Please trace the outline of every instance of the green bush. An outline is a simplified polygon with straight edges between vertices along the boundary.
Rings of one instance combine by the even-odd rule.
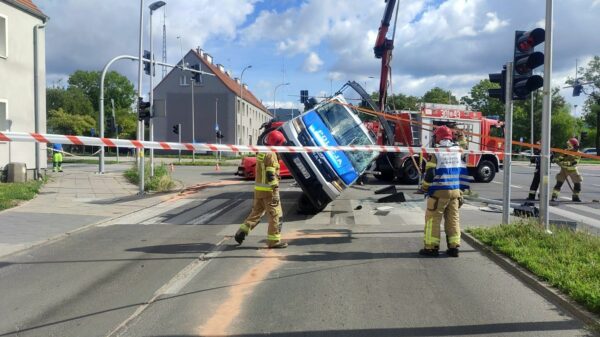
[[[171,190],[175,185],[167,166],[163,162],[159,165],[155,165],[153,178],[150,175],[150,163],[146,162],[144,166],[144,191],[153,191],[162,192]],[[137,185],[139,181],[138,167],[134,164],[131,168],[125,171],[124,175],[129,182]]]
[[[477,239],[506,255],[550,284],[556,287],[593,312],[600,313],[600,238],[584,232],[575,232],[571,230],[562,228],[552,228],[553,235],[548,234],[535,222],[524,222],[515,224],[498,226],[491,228],[477,228],[469,230]]]

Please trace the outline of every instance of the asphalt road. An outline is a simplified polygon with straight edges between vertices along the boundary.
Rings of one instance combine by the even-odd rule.
[[[520,282],[467,244],[463,244],[460,258],[422,258],[416,253],[422,244],[423,196],[413,195],[410,187],[401,187],[411,200],[401,204],[378,205],[373,191],[382,185],[368,185],[352,188],[323,212],[314,216],[298,215],[293,208],[300,191],[287,181],[281,186],[285,213],[284,236],[291,246],[284,250],[265,250],[266,224],[261,224],[239,248],[230,238],[251,208],[252,184],[230,176],[235,167],[205,175],[222,181],[219,186],[197,189],[145,211],[76,233],[65,239],[0,260],[0,336],[261,336],[265,334],[284,337],[311,336],[580,336],[589,334],[582,324]],[[462,212],[463,225],[491,225],[499,222],[500,214],[481,212],[478,205],[466,205]],[[474,186],[479,195],[492,198],[499,195],[500,183]],[[528,185],[527,167],[522,167],[522,178],[514,178],[513,185]],[[584,185],[584,198],[593,198],[596,192]]]

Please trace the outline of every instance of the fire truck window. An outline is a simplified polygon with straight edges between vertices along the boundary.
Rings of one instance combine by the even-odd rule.
[[[490,136],[494,137],[498,137],[500,138],[504,137],[504,128],[500,127],[491,127],[490,130]]]

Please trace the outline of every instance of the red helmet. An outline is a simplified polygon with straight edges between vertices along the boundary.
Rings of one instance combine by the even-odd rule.
[[[436,142],[440,142],[442,140],[451,140],[453,139],[453,135],[451,129],[446,126],[440,126],[435,129],[434,134],[435,140]]]
[[[266,145],[275,146],[279,146],[283,145],[286,141],[286,140],[283,134],[279,131],[275,130],[276,131],[271,131],[266,137],[264,141]]]
[[[568,140],[568,144],[570,144],[574,149],[578,149],[579,147],[579,141],[578,139],[573,137],[574,138],[572,138]]]

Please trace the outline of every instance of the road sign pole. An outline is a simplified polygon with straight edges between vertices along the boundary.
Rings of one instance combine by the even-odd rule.
[[[505,110],[505,143],[504,164],[503,162],[504,170],[503,193],[503,207],[502,224],[508,224],[510,220],[509,218],[510,214],[511,184],[511,171],[512,159],[511,155],[512,151],[512,129],[513,97],[512,87],[513,87],[513,62],[508,62],[506,66],[506,82],[505,93],[506,97]]]
[[[180,122],[178,125],[178,136],[179,142],[181,145],[181,142],[182,126]],[[178,152],[178,162],[181,163],[181,149],[179,149]]]

